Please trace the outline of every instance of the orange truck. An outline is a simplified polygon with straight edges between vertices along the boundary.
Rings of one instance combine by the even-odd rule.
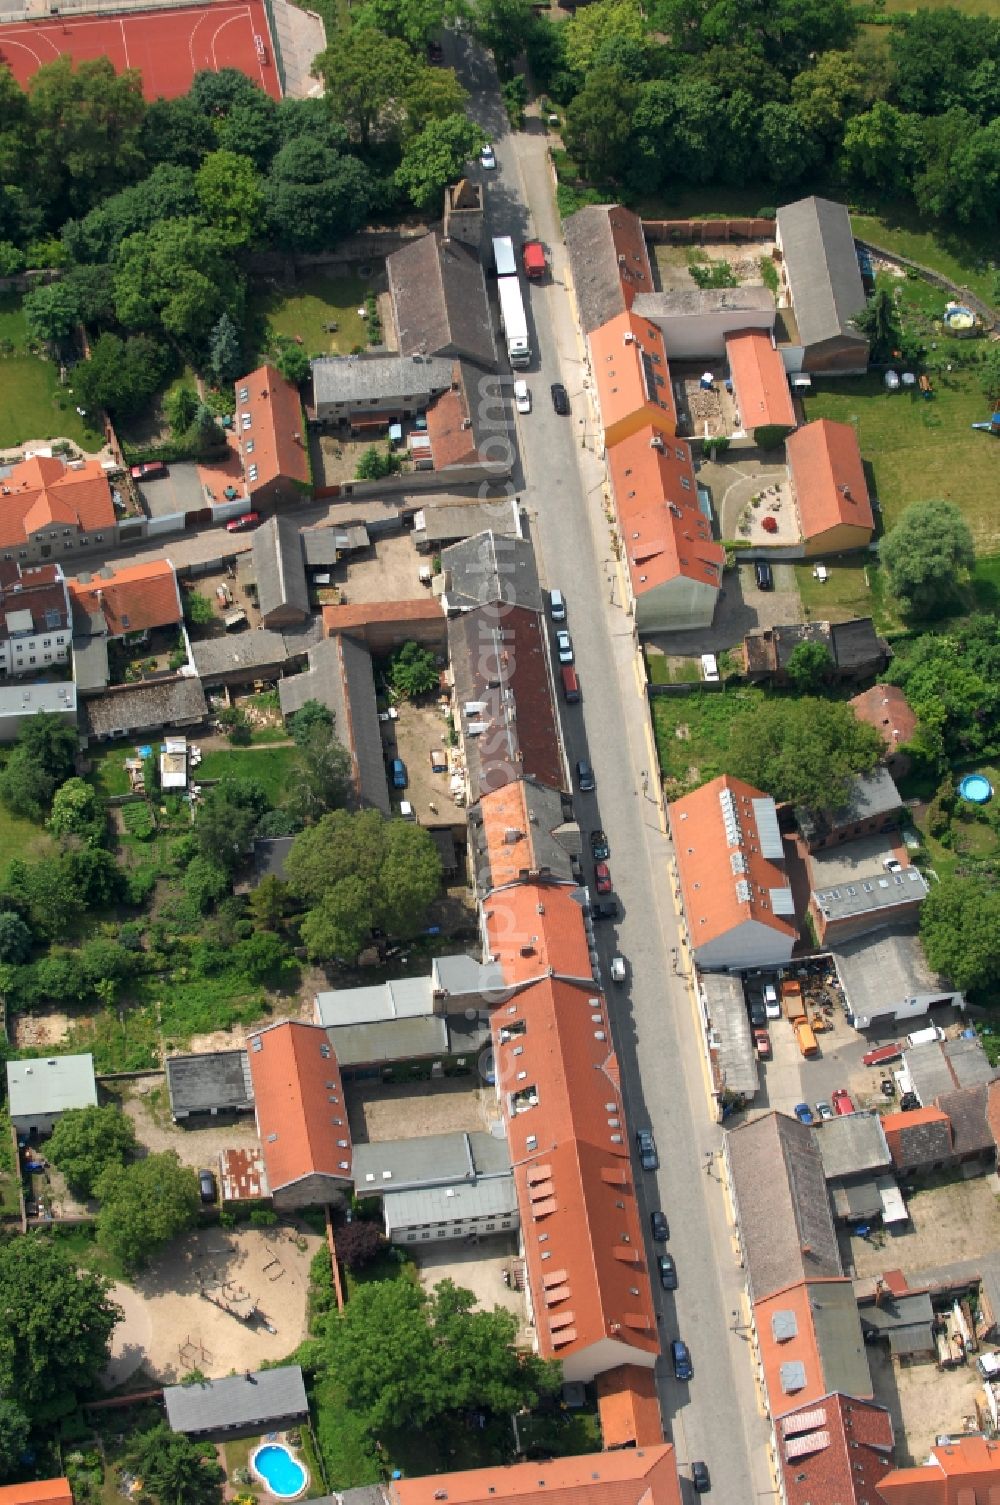
[[[795,1026],[799,1020],[806,1021],[807,1017],[801,983],[793,979],[783,979],[781,986],[781,998],[785,1017]]]
[[[810,1058],[819,1054],[819,1049],[815,1034],[806,1016],[795,1019],[793,1026],[797,1045],[803,1057]]]

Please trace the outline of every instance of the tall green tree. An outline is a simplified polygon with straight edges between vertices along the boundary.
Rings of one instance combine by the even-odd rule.
[[[27,962],[30,956],[33,943],[32,932],[22,917],[14,911],[7,909],[0,912],[0,964],[19,964]]]
[[[218,1461],[215,1448],[211,1444],[196,1443],[184,1434],[173,1431],[164,1421],[156,1427],[136,1436],[129,1447],[127,1458],[129,1470],[143,1481],[143,1492],[160,1505],[221,1505],[225,1471]]]
[[[234,382],[240,374],[244,361],[239,331],[229,312],[224,310],[213,330],[210,341],[209,356],[212,373],[221,386]],[[190,422],[197,417],[197,409]]]
[[[440,675],[434,652],[413,641],[407,641],[391,656],[388,672],[388,681],[396,694],[409,699],[418,698],[438,688]]]
[[[943,499],[911,504],[903,513],[898,523],[879,542],[879,555],[890,589],[910,615],[926,616],[952,600],[960,584],[975,564],[975,552],[971,532],[959,508]]]
[[[314,821],[329,812],[344,806],[352,795],[352,761],[348,750],[321,724],[315,723],[297,738],[296,779],[288,807],[303,824]]]
[[[323,79],[334,118],[340,121],[365,150],[374,138],[391,137],[397,134],[403,118],[403,102],[408,88],[419,67],[407,43],[400,38],[388,38],[373,28],[354,25],[347,38],[336,37],[316,61],[315,68]]]
[[[196,191],[203,215],[224,244],[235,251],[250,244],[259,235],[265,201],[263,186],[254,164],[247,155],[221,149],[206,156],[198,170],[195,179]]]
[[[74,394],[82,406],[95,413],[104,408],[119,417],[129,416],[143,407],[163,381],[168,371],[171,357],[167,347],[148,334],[129,335],[124,339],[113,333],[104,333],[93,344],[89,358],[75,367],[73,372]]]
[[[90,1197],[101,1174],[110,1166],[122,1166],[135,1149],[135,1133],[132,1121],[116,1104],[67,1110],[58,1119],[47,1148],[49,1157],[65,1177],[72,1190],[83,1197]]]
[[[127,328],[149,330],[159,328],[191,346],[201,347],[224,310],[238,307],[243,286],[228,249],[217,234],[193,219],[162,220],[147,232],[130,235],[117,250],[115,277],[115,301],[117,316]]]
[[[78,213],[139,176],[145,165],[140,142],[145,111],[139,70],[117,72],[106,56],[75,63],[67,53],[39,68],[28,85],[28,122],[31,134],[31,161],[36,193],[53,203]]]
[[[123,1314],[109,1297],[110,1283],[103,1278],[81,1269],[47,1235],[31,1233],[0,1245],[0,1308],[5,1316],[0,1328],[0,1393],[15,1397],[37,1426],[74,1410],[78,1397],[90,1392],[109,1357],[111,1333]]]
[[[765,791],[779,802],[788,801],[818,810],[837,808],[846,799],[853,776],[873,770],[884,749],[877,729],[859,721],[848,704],[811,697],[793,698],[767,698],[740,713],[732,723],[726,764],[728,771]]]
[[[49,809],[55,790],[73,774],[77,743],[76,733],[56,715],[42,712],[22,722],[13,748],[0,775],[0,798],[14,813],[29,819],[40,820]]]
[[[482,45],[492,51],[501,74],[508,72],[527,46],[537,24],[530,0],[474,0],[472,19],[474,34]]]
[[[791,682],[800,693],[816,692],[831,674],[834,666],[829,650],[823,643],[814,641],[802,641],[794,648],[788,660],[787,673]]]
[[[933,885],[921,909],[920,932],[926,956],[932,967],[941,972],[957,987],[972,994],[987,995],[994,992],[1000,981],[1000,892],[994,880],[982,875],[961,876],[946,875]]]
[[[486,140],[485,134],[477,124],[461,114],[453,114],[441,119],[432,119],[405,144],[401,163],[396,174],[396,181],[419,210],[428,211],[438,203],[446,186],[460,176],[465,165],[479,150]]]
[[[90,844],[97,844],[103,835],[106,817],[103,805],[98,800],[94,787],[81,778],[74,777],[59,786],[53,797],[51,811],[47,824],[52,833],[59,837],[73,837]]]
[[[279,244],[293,250],[319,251],[354,231],[364,222],[371,199],[371,172],[357,158],[343,153],[312,135],[289,140],[275,156],[267,183],[268,210],[272,234]]]
[[[24,1461],[29,1452],[31,1425],[24,1411],[14,1400],[0,1396],[0,1482],[10,1482],[24,1467]]]
[[[38,285],[26,294],[23,305],[27,333],[30,340],[42,343],[57,343],[64,340],[74,332],[80,317],[79,301],[72,287],[66,285],[64,279],[50,283]]]
[[[94,1189],[101,1205],[97,1220],[97,1240],[100,1246],[125,1268],[131,1270],[142,1267],[156,1251],[195,1225],[201,1205],[196,1172],[181,1164],[173,1150],[149,1155],[128,1165],[110,1165],[98,1177]]]

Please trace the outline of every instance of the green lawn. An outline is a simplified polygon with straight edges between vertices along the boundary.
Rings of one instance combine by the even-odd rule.
[[[852,212],[851,219],[855,236],[913,260],[940,273],[961,287],[966,286],[987,303],[993,303],[995,275],[988,265],[996,251],[988,240],[929,225],[919,217],[910,203],[884,205],[879,216]],[[1000,0],[985,1],[975,9],[989,10],[1000,15]],[[900,4],[898,9],[909,9],[913,6]]]
[[[826,416],[855,426],[862,454],[872,469],[885,530],[893,526],[907,505],[917,500],[944,499],[959,505],[971,528],[977,549],[988,555],[1000,552],[1000,521],[996,508],[1000,454],[996,440],[969,427],[984,417],[987,409],[974,368],[933,374],[935,397],[929,402],[916,393],[887,391],[879,374],[816,383],[804,402],[807,421]]]
[[[89,779],[100,795],[104,798],[128,793],[130,788],[128,777],[124,767],[125,759],[136,755],[136,743],[132,741],[125,744],[116,744],[103,749],[93,751],[88,754],[92,767]]]
[[[77,413],[70,389],[59,387],[57,368],[50,362],[28,352],[21,295],[3,292],[0,296],[0,449],[17,446],[29,440],[43,440],[65,437],[92,453],[103,445],[103,434],[89,426]]]
[[[265,744],[258,748],[226,749],[211,751],[205,754],[199,769],[201,780],[211,780],[226,777],[252,777],[265,789],[272,804],[279,805],[287,792],[293,776],[296,749],[292,745],[270,746]]]
[[[661,771],[664,781],[674,780],[685,788],[694,787],[724,772],[731,724],[736,715],[762,701],[764,692],[756,688],[742,687],[717,694],[691,694],[683,697],[659,696],[651,698],[651,711]]]
[[[356,346],[367,347],[368,341],[365,318],[357,313],[372,287],[356,276],[331,276],[319,273],[301,279],[293,290],[256,293],[251,301],[251,316],[261,322],[272,335],[301,339],[309,355],[324,353],[348,354]],[[337,333],[328,333],[325,325],[335,321],[339,327]]]
[[[15,858],[25,858],[38,859],[46,857],[54,848],[53,840],[43,828],[30,821],[19,818],[0,804],[0,852],[4,864]]]
[[[872,616],[879,631],[885,633],[899,632],[905,625],[893,607],[891,599],[887,601],[877,561],[871,559],[864,564],[824,561],[828,572],[828,579],[822,583],[813,575],[813,562],[795,566],[796,581],[806,619],[839,622],[859,616]]]

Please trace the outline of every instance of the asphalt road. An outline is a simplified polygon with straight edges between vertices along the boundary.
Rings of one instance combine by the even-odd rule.
[[[569,761],[588,756],[596,772],[596,794],[575,798],[582,828],[604,827],[611,842],[610,866],[623,917],[616,926],[598,926],[607,978],[609,956],[619,950],[630,966],[624,988],[608,987],[630,1125],[649,1124],[656,1135],[662,1169],[656,1177],[637,1172],[644,1212],[661,1205],[668,1215],[679,1278],[677,1294],[654,1291],[663,1315],[663,1343],[678,1334],[690,1345],[695,1375],[689,1385],[675,1382],[669,1362],[661,1358],[657,1370],[663,1416],[677,1449],[683,1476],[692,1458],[708,1461],[717,1499],[745,1501],[774,1492],[766,1455],[766,1426],[757,1403],[742,1317],[743,1278],[736,1262],[718,1168],[720,1130],[710,1122],[692,1002],[686,980],[671,974],[671,952],[679,941],[667,867],[669,848],[651,790],[656,770],[645,730],[631,621],[622,610],[603,503],[604,465],[594,452],[597,437],[584,386],[585,370],[563,278],[564,254],[542,132],[508,133],[491,70],[460,41],[457,61],[473,97],[473,110],[496,143],[498,170],[478,174],[487,184],[489,234],[536,235],[549,247],[552,279],[529,289],[535,360],[526,375],[534,398],[532,414],[517,418],[523,469],[521,492],[545,585],[564,591],[583,696],[581,705],[562,708]],[[560,418],[551,410],[549,383],[562,380],[572,398],[572,417]]]

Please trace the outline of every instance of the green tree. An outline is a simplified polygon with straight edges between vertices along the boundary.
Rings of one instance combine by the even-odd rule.
[[[80,899],[87,908],[96,909],[107,907],[121,900],[124,890],[124,874],[110,851],[89,847],[68,852],[66,856],[66,866],[71,880]]]
[[[980,371],[980,383],[985,396],[996,405],[1000,398],[1000,345],[993,344],[986,353]]]
[[[933,885],[921,909],[920,934],[929,964],[950,979],[958,989],[981,996],[993,993],[1000,982],[1000,889],[986,876],[944,875]]]
[[[224,779],[207,793],[198,814],[195,831],[202,855],[212,864],[230,875],[251,847],[256,827],[265,805],[260,802],[259,791],[242,789],[240,781]]]
[[[22,722],[15,744],[0,775],[0,800],[16,814],[28,819],[41,820],[49,808],[56,789],[73,774],[77,743],[76,733],[56,715],[42,712]]]
[[[602,50],[614,39],[625,39],[641,45],[645,37],[645,25],[638,0],[598,0],[577,11],[566,25],[566,64],[572,70],[583,77],[589,73]]]
[[[25,254],[18,246],[7,240],[0,240],[0,276],[7,277],[13,277],[25,269]]]
[[[352,759],[346,748],[334,738],[330,730],[315,722],[297,741],[296,782],[287,806],[302,823],[311,822],[347,803],[352,791]]]
[[[80,319],[79,301],[72,287],[62,280],[36,286],[26,294],[23,302],[26,330],[29,340],[43,344],[58,344],[73,333]]]
[[[309,699],[295,712],[288,718],[287,727],[292,739],[300,746],[304,744],[313,728],[318,726],[323,728],[328,734],[332,734],[334,726],[334,717],[332,711],[321,702],[315,699]]]
[[[14,1396],[37,1427],[73,1411],[79,1396],[91,1393],[109,1357],[111,1333],[123,1314],[109,1297],[110,1281],[81,1269],[48,1235],[31,1233],[0,1245],[0,1307],[5,1317],[0,1329],[0,1393]]]
[[[275,363],[281,375],[296,386],[300,386],[308,380],[311,374],[311,361],[307,352],[301,347],[293,343],[284,343],[275,357]]]
[[[359,458],[355,474],[357,480],[377,480],[385,478],[398,472],[401,468],[401,459],[390,446],[384,449],[374,445],[367,448]]]
[[[148,230],[160,220],[196,216],[201,212],[193,174],[189,166],[159,163],[146,178],[104,199],[75,226],[69,237],[63,232],[72,253],[96,261],[109,261],[119,244],[131,234]]]
[[[640,89],[618,69],[602,68],[589,73],[584,86],[567,108],[564,136],[568,151],[582,166],[588,175],[601,183],[621,178],[631,164],[633,115],[640,98]],[[599,8],[599,1],[587,10]]]
[[[388,681],[392,689],[400,697],[414,699],[427,694],[438,688],[440,676],[434,653],[411,640],[404,643],[391,657],[388,669]]]
[[[308,955],[314,960],[324,962],[336,961],[353,962],[371,935],[372,921],[366,886],[359,876],[347,875],[321,897],[303,917],[300,927],[300,936]]]
[[[143,1480],[143,1491],[160,1505],[221,1505],[225,1471],[217,1461],[215,1448],[211,1444],[196,1443],[182,1433],[172,1431],[164,1421],[153,1429],[139,1434],[130,1445],[127,1455],[129,1472]]]
[[[30,956],[33,943],[32,932],[20,915],[11,910],[2,910],[0,914],[0,964],[21,964],[27,962]]]
[[[202,914],[206,913],[231,890],[231,879],[225,868],[203,856],[195,856],[186,868],[182,882],[184,892]]]
[[[182,384],[170,391],[165,399],[164,408],[170,425],[172,436],[176,439],[181,438],[191,426],[197,414],[200,400],[195,389]]]
[[[363,225],[372,201],[372,170],[353,156],[338,151],[329,143],[311,135],[289,140],[274,157],[267,183],[267,198],[272,235],[280,245],[292,250],[321,251]]]
[[[415,136],[432,120],[442,120],[463,113],[468,103],[468,93],[460,83],[453,69],[427,68],[421,70],[410,83],[403,101],[406,135]]]
[[[345,1224],[337,1230],[336,1241],[337,1256],[347,1270],[356,1270],[370,1264],[386,1248],[387,1240],[378,1224],[366,1218],[355,1217],[351,1222]]]
[[[890,588],[908,614],[925,616],[952,600],[960,583],[974,566],[975,554],[971,532],[960,510],[951,502],[932,500],[913,504],[905,510],[897,524],[879,542],[879,556]]]
[[[161,326],[165,332],[198,349],[202,346],[224,310],[236,308],[242,296],[242,284],[228,246],[216,232],[192,219],[162,220],[146,231],[130,235],[118,249],[115,260],[115,302],[117,317],[129,329],[149,329]]]
[[[53,860],[31,863],[16,858],[9,863],[3,881],[4,891],[26,915],[33,931],[42,940],[51,940],[68,933],[85,908],[66,854]]]
[[[809,67],[795,77],[791,87],[791,96],[803,128],[812,136],[829,144],[839,143],[847,121],[865,108],[867,88],[865,72],[861,59],[852,53],[833,50],[818,55]]]
[[[846,799],[853,776],[874,769],[884,749],[877,729],[858,720],[849,704],[804,697],[797,699],[766,698],[738,715],[731,727],[727,764],[729,771],[766,791],[778,802],[788,801],[819,810],[839,807]]]
[[[125,339],[111,333],[104,333],[94,342],[89,359],[79,364],[73,371],[74,394],[84,407],[94,412],[105,407],[118,416],[128,416],[143,407],[160,385],[166,373],[170,357],[165,347],[146,334],[131,335]]]
[[[254,165],[248,156],[234,151],[221,150],[206,155],[195,177],[196,190],[203,214],[225,245],[235,250],[248,246],[257,236],[265,203],[263,185]]]
[[[401,163],[396,173],[396,181],[419,210],[427,211],[437,204],[446,185],[456,180],[461,174],[464,166],[480,149],[487,139],[479,126],[465,115],[457,113],[431,120],[405,144]]]
[[[47,824],[51,832],[58,837],[73,836],[90,843],[99,842],[104,832],[105,820],[103,807],[98,800],[95,789],[82,778],[74,777],[59,786],[53,797],[51,811]]]
[[[139,175],[144,165],[140,141],[145,109],[139,71],[130,68],[118,73],[106,56],[76,63],[66,54],[43,66],[32,76],[28,88],[28,119],[31,135],[31,163],[36,193],[54,206],[81,213]]]
[[[97,1179],[95,1190],[101,1205],[97,1220],[97,1240],[100,1246],[126,1269],[133,1270],[143,1266],[152,1254],[195,1224],[199,1214],[200,1198],[196,1172],[181,1163],[173,1151],[151,1154],[126,1166],[110,1165]]]
[[[28,1453],[31,1433],[31,1424],[21,1407],[13,1400],[0,1396],[0,1482],[9,1482],[15,1475],[23,1470],[25,1457]]]
[[[265,931],[278,931],[291,907],[287,884],[273,874],[267,874],[249,894],[246,901],[247,914],[258,928]]]
[[[215,608],[210,598],[193,589],[183,592],[183,608],[185,619],[191,626],[206,626],[214,624],[216,620]]]
[[[869,111],[854,116],[847,121],[842,142],[841,167],[849,181],[886,191],[908,181],[919,150],[920,124],[917,117],[905,113],[887,102],[877,101]]]
[[[1000,620],[991,614],[975,614],[944,633],[927,633],[915,639],[901,641],[888,677],[902,688],[919,720],[923,736],[932,752],[939,740],[946,758],[952,761],[967,760],[995,748],[1000,727]]]
[[[134,1153],[136,1142],[132,1121],[115,1103],[107,1106],[94,1106],[66,1111],[58,1119],[48,1146],[49,1157],[65,1177],[72,1190],[79,1196],[90,1197],[100,1176],[110,1166],[121,1166]]]
[[[212,373],[220,385],[226,385],[234,382],[240,374],[244,364],[241,341],[239,331],[228,311],[224,311],[213,329],[210,342],[210,365]]]
[[[403,38],[414,51],[419,51],[446,23],[468,18],[469,8],[465,0],[365,0],[355,13],[356,24],[373,27],[387,36]]]
[[[474,34],[483,46],[492,51],[501,74],[509,72],[516,60],[526,48],[537,23],[529,0],[474,0],[473,21]]]
[[[787,673],[791,682],[800,693],[816,692],[830,676],[833,667],[833,660],[827,647],[820,641],[802,641],[794,648],[788,660]]]
[[[405,40],[387,37],[370,27],[353,26],[347,40],[335,36],[327,49],[316,58],[315,69],[323,80],[332,112],[365,150],[374,137],[394,136],[402,123],[404,95],[419,67]]]

